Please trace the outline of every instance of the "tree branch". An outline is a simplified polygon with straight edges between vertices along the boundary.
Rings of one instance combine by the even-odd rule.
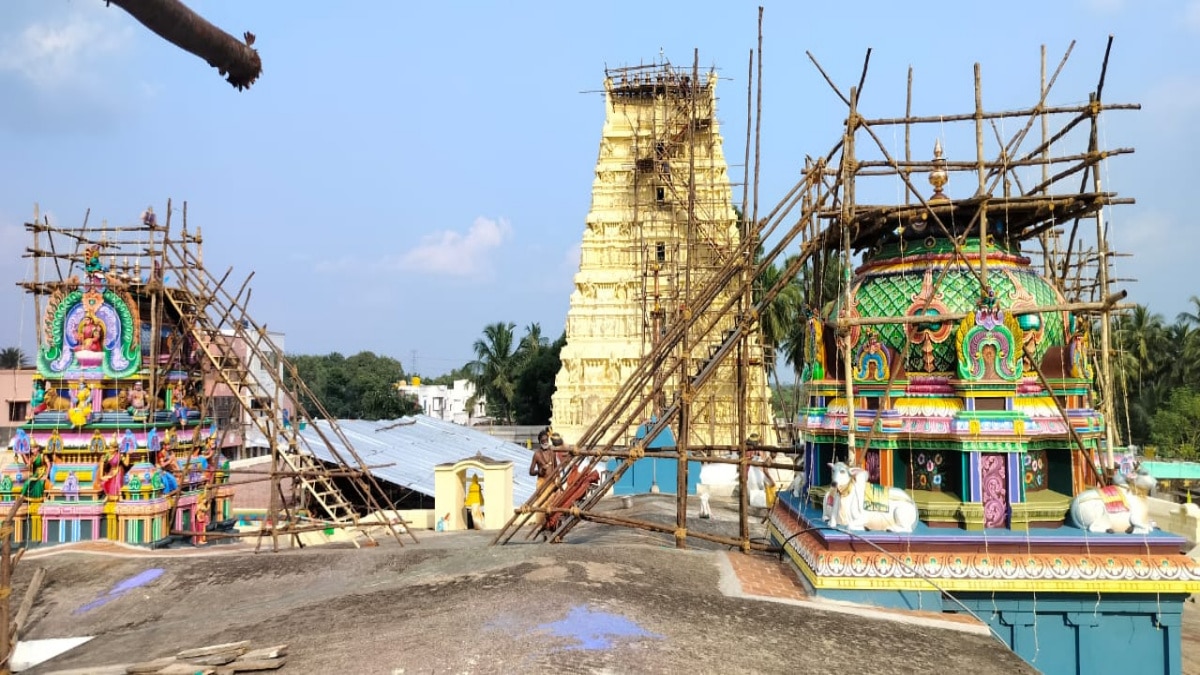
[[[244,33],[245,41],[241,41],[212,24],[178,0],[105,0],[109,4],[114,4],[123,9],[150,30],[184,50],[198,56],[217,69],[222,76],[227,76],[227,81],[239,90],[250,87],[261,74],[262,66],[258,52],[253,49],[254,35],[248,32]]]

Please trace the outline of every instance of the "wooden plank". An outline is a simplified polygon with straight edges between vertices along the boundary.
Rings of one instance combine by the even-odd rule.
[[[216,654],[224,652],[235,651],[240,655],[245,653],[249,649],[250,641],[246,640],[242,641],[207,646],[184,650],[177,653],[175,658],[183,660]]]

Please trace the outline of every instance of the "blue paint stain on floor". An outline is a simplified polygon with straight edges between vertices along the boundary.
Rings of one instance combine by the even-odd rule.
[[[165,571],[160,568],[151,568],[118,583],[106,594],[76,609],[74,614],[81,614],[97,608],[114,600],[134,589],[152,582],[160,577]]]
[[[592,609],[586,606],[574,606],[564,619],[538,626],[538,630],[546,631],[556,637],[562,637],[575,640],[579,644],[573,645],[569,649],[594,650],[606,650],[612,648],[615,638],[637,638],[664,639],[664,636],[647,631],[634,622],[620,615]]]

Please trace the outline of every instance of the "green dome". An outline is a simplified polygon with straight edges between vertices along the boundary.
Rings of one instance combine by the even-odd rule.
[[[923,242],[906,242],[902,252],[898,243],[887,245],[868,257],[852,281],[855,314],[862,317],[895,317],[923,314],[931,317],[930,321],[913,324],[882,324],[873,326],[881,341],[903,355],[906,369],[911,373],[930,372],[947,373],[956,371],[954,335],[959,321],[941,322],[932,319],[938,315],[965,313],[977,309],[981,297],[980,284],[973,271],[979,268],[978,240],[968,240],[963,247],[970,267],[960,258],[956,259],[949,240],[932,238]],[[991,246],[988,255],[987,280],[996,297],[996,306],[1001,309],[1020,309],[1058,304],[1063,301],[1052,284],[1031,268],[1029,259],[1015,252]],[[1064,345],[1066,340],[1065,314],[1061,312],[1020,315],[1017,319],[1023,330],[1032,332],[1035,357],[1040,361],[1051,347]],[[923,304],[935,284],[934,301],[926,308]],[[933,349],[926,355],[926,344]]]

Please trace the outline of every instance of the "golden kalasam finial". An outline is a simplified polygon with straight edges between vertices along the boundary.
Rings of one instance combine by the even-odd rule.
[[[933,165],[934,169],[929,173],[928,180],[935,190],[929,201],[947,201],[950,199],[941,191],[948,181],[948,174],[945,168],[945,162],[943,150],[939,138],[935,141]]]

